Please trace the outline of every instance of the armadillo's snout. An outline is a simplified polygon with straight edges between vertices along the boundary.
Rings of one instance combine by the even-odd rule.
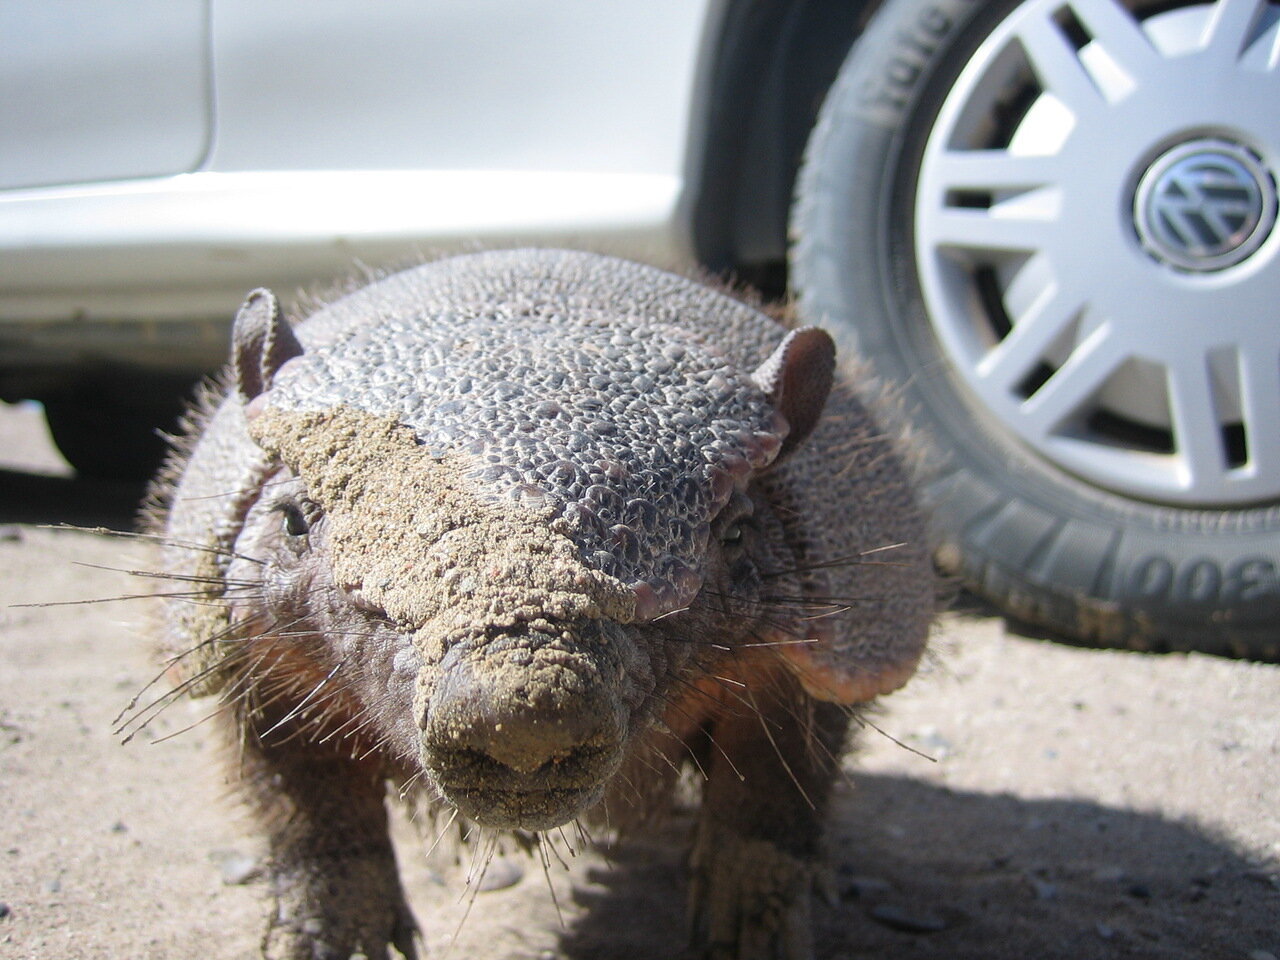
[[[625,712],[600,663],[588,655],[568,651],[548,637],[536,636],[496,642],[468,651],[457,650],[446,657],[439,680],[428,701],[422,740],[424,763],[439,789],[464,815],[484,825],[502,828],[549,829],[572,819],[597,800],[620,761],[627,726]]]

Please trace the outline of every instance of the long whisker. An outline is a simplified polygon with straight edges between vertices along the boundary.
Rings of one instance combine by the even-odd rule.
[[[570,858],[575,858],[577,855],[573,845],[565,835],[563,825],[556,829],[561,839],[569,853]]]
[[[803,565],[799,565],[761,573],[761,580],[767,580],[820,570],[854,566],[877,566],[910,567],[914,565],[908,561],[880,560],[869,560],[865,558],[877,553],[909,546],[905,541],[871,549],[855,554],[847,555]]]
[[[333,679],[343,666],[340,661],[328,673],[301,701],[272,726],[260,734],[264,738],[299,715],[306,707],[309,702]]]
[[[851,709],[847,712],[852,721],[862,727],[871,729],[894,744],[918,756],[931,762],[937,762],[937,758],[931,756],[893,736],[860,712]],[[824,689],[826,685],[821,677],[814,675],[811,671],[803,670],[803,678],[806,684],[816,689]],[[801,669],[797,664],[789,663],[788,667],[793,670]]]
[[[428,848],[425,854],[424,859],[428,858],[432,854],[451,828],[453,827],[459,815],[459,810],[455,807],[451,811],[445,824],[437,834],[435,839]]]
[[[40,608],[65,607],[131,600],[145,600],[157,598],[203,600],[209,602],[218,602],[215,597],[204,591],[182,591],[178,592],[170,592],[126,594],[108,597],[73,600],[34,602],[11,604],[12,608]]]
[[[157,745],[168,741],[178,736],[203,725],[231,709],[232,704],[222,704],[199,719],[175,731],[165,735],[148,741],[149,745]]]
[[[83,527],[71,524],[38,525],[38,529],[87,533],[105,537],[145,541],[192,551],[209,553],[230,558],[239,559],[259,565],[266,564],[265,560],[238,553],[226,547],[176,539],[164,535],[130,531],[119,531],[104,527]]]
[[[551,878],[549,860],[544,847],[545,834],[539,833],[538,837],[539,841],[538,846],[543,873],[552,902],[555,909],[560,927],[564,929],[565,925],[563,913]]]
[[[166,660],[162,669],[156,674],[136,693],[119,713],[111,720],[114,729],[125,716],[136,707],[141,697],[167,675],[172,668],[205,647],[223,641],[242,630],[242,624],[232,623],[223,629],[179,654],[171,657]],[[221,664],[215,664],[211,669],[217,669]]]
[[[186,575],[162,571],[155,571],[113,566],[83,561],[71,561],[72,565],[85,568],[126,574],[138,578],[168,580],[179,582],[204,583],[222,585],[228,583],[235,583],[260,586],[260,581],[242,580],[232,580],[219,576]]]
[[[761,721],[761,727],[773,748],[778,760],[807,805],[813,810],[817,808],[800,782],[777,743],[769,726],[764,720],[764,716],[756,705],[757,714]],[[748,690],[747,695],[755,706],[754,694]]]
[[[745,778],[724,749],[720,745],[709,730],[706,735],[708,739],[715,748],[723,757],[740,781],[745,782]],[[676,703],[670,703],[670,708],[681,714],[691,721],[694,719]],[[693,752],[689,747],[690,754],[693,758],[695,763],[702,772],[704,779],[708,779],[706,775]],[[682,738],[675,738],[683,742]]]

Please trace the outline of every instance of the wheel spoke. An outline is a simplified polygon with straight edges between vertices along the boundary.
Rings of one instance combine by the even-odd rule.
[[[1024,381],[1051,346],[1079,317],[1084,308],[1083,304],[1067,296],[1055,285],[1049,285],[1023,314],[1016,318],[1010,333],[979,362],[976,373],[998,389],[1006,391],[1013,389]]]
[[[1018,156],[1003,150],[950,150],[939,156],[931,167],[930,182],[945,197],[946,191],[961,190],[1022,191],[1056,183],[1061,173],[1061,162],[1054,156]]]
[[[1078,53],[1059,28],[1047,15],[1030,18],[1019,27],[1017,36],[1032,67],[1043,88],[1052,94],[1078,118],[1095,113],[1104,106],[1103,97],[1079,59]]]
[[[1021,414],[1024,426],[1035,435],[1046,438],[1072,415],[1083,410],[1110,375],[1125,360],[1125,355],[1119,348],[1108,323],[1103,323],[1071,356],[1045,384],[1021,406]]]
[[[1182,461],[1188,486],[1206,486],[1220,479],[1226,468],[1221,426],[1217,415],[1213,385],[1207,361],[1203,355],[1193,353],[1168,369],[1168,382],[1175,449]]]
[[[1212,17],[1207,29],[1207,48],[1221,56],[1225,62],[1234,62],[1241,56],[1255,38],[1257,25],[1268,6],[1268,0],[1220,0],[1214,6]]]
[[[1112,0],[1072,0],[1071,9],[1092,36],[1103,48],[1114,62],[1135,81],[1150,77],[1161,69],[1164,61],[1152,46],[1146,35],[1131,14]]]
[[[1280,470],[1280,360],[1275,353],[1264,349],[1257,351],[1241,351],[1241,371],[1243,416],[1248,448],[1248,461],[1251,472],[1256,476],[1275,476]]]
[[[947,208],[936,209],[930,214],[921,216],[921,230],[927,242],[933,246],[969,250],[1002,251],[1031,251],[1041,248],[1046,241],[1051,223],[1042,218],[1000,216],[996,210]]]

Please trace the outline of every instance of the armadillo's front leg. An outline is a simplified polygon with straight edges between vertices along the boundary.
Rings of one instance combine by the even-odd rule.
[[[710,770],[691,858],[690,912],[693,943],[708,960],[809,960],[812,954],[810,899],[821,848],[825,812],[849,718],[838,706],[808,700],[791,678],[777,677],[748,687],[745,696],[711,729]]]
[[[276,730],[262,741],[251,731],[246,735],[239,766],[242,782],[270,839],[269,875],[274,901],[261,948],[266,960],[347,960],[354,957],[383,960],[402,956],[411,960],[417,956],[418,929],[405,900],[388,831],[384,777],[375,764],[358,761],[300,737],[288,738],[288,730]]]

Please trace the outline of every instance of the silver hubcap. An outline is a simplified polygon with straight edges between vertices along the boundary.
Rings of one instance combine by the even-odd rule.
[[[1280,6],[1267,0],[1217,0],[1143,16],[1115,0],[1027,0],[998,25],[969,60],[944,101],[923,153],[916,194],[915,253],[929,319],[952,366],[976,401],[1040,455],[1098,485],[1150,501],[1214,507],[1238,506],[1280,498],[1280,256],[1276,180],[1280,153]]]
[[[1180,144],[1159,157],[1141,178],[1134,198],[1134,221],[1143,247],[1158,261],[1186,271],[1211,272],[1236,265],[1261,248],[1276,223],[1276,186],[1260,159],[1241,145],[1218,139],[1199,139]]]

